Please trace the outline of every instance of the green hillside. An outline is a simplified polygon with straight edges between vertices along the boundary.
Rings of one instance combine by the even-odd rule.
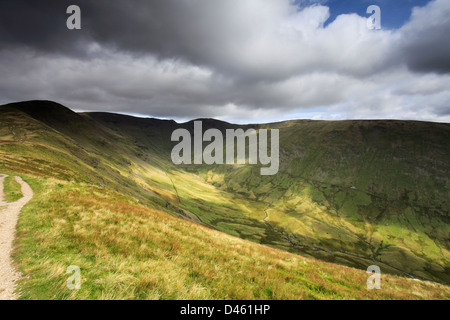
[[[366,268],[369,261],[374,260],[382,264],[389,272],[449,283],[449,247],[450,243],[449,212],[449,192],[450,124],[404,121],[322,121],[298,120],[274,124],[247,126],[242,128],[278,128],[280,132],[280,170],[275,176],[261,176],[257,166],[230,166],[186,165],[180,167],[186,172],[194,173],[250,210],[249,216],[259,221],[264,220],[266,208],[268,222],[285,236],[278,233],[276,237],[260,237],[257,242],[272,245],[297,253],[360,268]],[[176,127],[172,122],[159,131],[158,139],[146,134],[154,129],[142,130],[146,125],[155,128],[151,120],[122,119],[122,117],[95,113],[88,116],[108,127],[115,127],[124,135],[129,135],[139,142],[159,140],[160,145],[155,147],[160,153],[161,158],[170,159],[170,134]],[[253,240],[254,236],[240,231],[240,227],[214,218],[206,223],[220,230]],[[225,129],[237,126],[213,120],[203,121],[204,130],[211,128]],[[193,130],[191,122],[177,126]],[[175,179],[177,185],[185,185],[183,179]]]
[[[32,277],[22,283],[26,298],[49,297],[48,292],[59,298],[115,298],[102,295],[108,286],[118,286],[117,298],[190,298],[207,298],[365,298],[365,272],[340,266],[344,265],[365,270],[369,265],[379,264],[383,272],[402,276],[389,278],[393,285],[384,293],[370,293],[372,298],[407,298],[448,297],[448,288],[422,282],[407,281],[408,275],[449,284],[450,231],[449,222],[449,192],[450,124],[402,121],[319,121],[301,120],[262,125],[238,126],[210,119],[202,121],[204,128],[278,128],[280,132],[280,170],[276,176],[260,176],[258,166],[242,165],[173,165],[169,156],[174,145],[169,136],[177,127],[192,130],[193,122],[182,124],[167,120],[147,119],[104,113],[78,114],[56,103],[45,101],[31,101],[0,106],[0,172],[28,179],[37,193],[20,219],[16,258],[21,269]],[[63,266],[73,260],[95,270],[87,276],[96,283],[77,296],[71,296],[61,288],[52,288],[52,280],[65,278]],[[179,282],[163,281],[163,271],[173,267],[178,258],[186,270],[194,270],[195,261],[204,260],[201,271],[176,278]],[[249,269],[252,260],[262,264],[276,261],[277,278],[259,268],[249,270],[242,285],[223,282]],[[137,276],[137,269],[151,266],[159,269],[158,278],[146,279]],[[229,271],[216,271],[219,279],[205,275],[222,262]],[[424,293],[407,295],[412,284],[419,286]],[[231,255],[236,263],[217,261],[223,255]],[[297,261],[306,261],[314,266],[304,270]],[[234,249],[226,241],[243,248],[233,256]],[[160,234],[151,244],[147,234]],[[38,250],[43,258],[35,258],[36,243],[40,243]],[[213,292],[213,280],[223,284]],[[126,297],[127,286],[134,287],[133,293]],[[207,251],[212,246],[226,246],[219,250]],[[262,273],[268,278],[263,281],[255,276]],[[302,285],[293,290],[295,280]],[[154,222],[156,215],[165,222]],[[189,252],[190,260],[182,252]]]

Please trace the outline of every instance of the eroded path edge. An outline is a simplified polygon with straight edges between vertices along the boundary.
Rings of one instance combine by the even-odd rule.
[[[13,242],[15,238],[17,222],[19,217],[20,212],[23,207],[33,196],[33,191],[29,185],[19,177],[15,177],[15,179],[21,186],[23,197],[15,202],[11,203],[6,203],[4,200],[3,183],[7,175],[0,174],[0,300],[13,300],[17,299],[17,295],[13,292],[16,288],[16,282],[20,277],[20,273],[15,270],[11,256],[13,246]]]

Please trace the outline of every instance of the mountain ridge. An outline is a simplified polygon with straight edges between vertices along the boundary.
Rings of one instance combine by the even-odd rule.
[[[257,174],[258,167],[242,166],[174,166],[170,160],[170,152],[174,144],[170,139],[171,132],[177,128],[192,129],[193,121],[179,124],[172,120],[146,119],[108,113],[81,113],[64,118],[67,111],[55,113],[55,117],[45,117],[29,110],[43,104],[32,102],[13,104],[35,116],[35,121],[41,121],[64,136],[57,138],[43,129],[39,146],[50,144],[41,155],[34,155],[31,149],[10,140],[0,140],[0,145],[6,153],[0,153],[0,164],[11,170],[17,170],[21,163],[11,160],[11,152],[24,155],[32,153],[34,158],[55,168],[54,172],[45,171],[44,175],[56,175],[61,178],[99,185],[125,193],[152,207],[157,207],[176,217],[198,222],[229,234],[305,256],[363,269],[367,268],[366,261],[304,249],[307,247],[320,247],[332,251],[342,251],[387,263],[415,276],[449,284],[448,273],[449,228],[448,165],[450,133],[450,124],[396,120],[354,120],[332,121],[294,120],[271,124],[249,125],[234,125],[219,121],[205,121],[204,130],[216,126],[223,130],[229,126],[233,128],[276,128],[280,130],[280,173],[274,177],[262,177]],[[264,209],[269,211],[269,223],[305,248],[295,248],[265,224]],[[9,116],[19,122],[24,120],[13,111]],[[23,136],[34,134],[39,131],[25,129]],[[0,114],[11,108],[10,104],[0,107]],[[51,155],[56,149],[59,156]]]

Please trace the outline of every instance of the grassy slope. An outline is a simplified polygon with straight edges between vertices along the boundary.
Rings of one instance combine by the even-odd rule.
[[[19,183],[11,176],[9,176],[4,179],[3,187],[4,195],[4,200],[7,202],[14,202],[22,198],[23,196],[22,192],[21,191],[21,187]]]
[[[213,209],[194,210],[206,223],[219,230],[244,237],[251,235],[252,240],[309,256],[365,269],[369,260],[374,259],[385,266],[389,272],[400,274],[397,269],[427,279],[449,283],[450,266],[449,189],[450,125],[421,122],[402,121],[320,121],[299,120],[253,127],[280,128],[280,171],[276,176],[262,177],[259,173],[259,168],[254,166],[183,166],[172,179],[182,199],[192,197],[192,188],[199,185],[196,174],[215,187],[214,191],[224,196],[223,205]],[[170,133],[178,126],[192,130],[192,122],[176,126],[172,121],[157,128],[152,120],[128,118],[105,114],[88,114],[95,120],[126,135],[151,150],[157,150],[160,159],[170,159]],[[242,223],[221,220],[230,213],[217,217],[214,213],[223,211],[223,207],[230,203],[238,203],[240,213],[261,222],[265,215],[263,210],[267,209],[270,223],[289,235],[297,244],[354,254],[367,259],[339,254],[327,254],[322,251],[291,247],[283,236],[270,234],[260,226],[242,229]],[[212,127],[222,129],[238,126],[212,120],[203,120],[204,130]],[[198,196],[198,200],[208,207],[211,201]]]
[[[40,114],[33,113],[35,103],[0,107],[0,168],[3,173],[11,173],[33,177],[37,190],[39,185],[49,183],[47,187],[61,185],[63,190],[59,202],[51,207],[64,219],[66,210],[56,208],[64,204],[63,199],[73,199],[74,203],[78,203],[78,198],[71,198],[69,190],[83,192],[92,187],[99,190],[93,200],[102,204],[107,194],[112,198],[124,197],[138,206],[143,205],[153,212],[166,212],[174,216],[212,226],[217,229],[242,238],[287,250],[298,252],[262,221],[267,204],[281,201],[279,208],[289,203],[289,199],[303,193],[310,198],[309,203],[302,199],[302,205],[311,205],[302,209],[316,220],[315,227],[320,226],[317,220],[324,219],[323,228],[336,223],[341,229],[336,234],[343,235],[342,221],[336,222],[327,211],[327,206],[319,205],[320,199],[310,197],[321,185],[299,177],[282,182],[274,189],[257,174],[248,182],[248,173],[257,168],[215,168],[207,167],[183,169],[196,170],[195,174],[172,165],[166,160],[172,146],[166,140],[175,126],[173,122],[157,120],[143,120],[104,114],[76,115],[50,103],[40,102]],[[43,295],[36,284],[43,288],[50,287],[54,277],[65,277],[60,264],[57,273],[49,274],[42,267],[49,255],[42,255],[37,260],[32,248],[47,234],[51,234],[57,218],[41,219],[45,226],[31,235],[25,230],[36,223],[30,216],[21,220],[22,238],[28,245],[22,243],[18,255],[25,272],[34,275],[23,283],[28,298]],[[61,257],[69,261],[80,255],[66,250],[65,245],[71,246],[74,235],[55,233],[51,236],[66,240],[52,244],[46,249],[48,254],[55,250],[62,255],[48,262],[48,267],[54,268]],[[298,237],[305,236],[304,231],[291,228],[298,217],[282,226],[284,214],[276,215],[273,209],[269,209],[271,223],[276,222]],[[299,252],[306,255],[317,255],[323,259],[366,268],[366,264],[347,257],[323,257],[313,252]],[[40,202],[32,205],[30,212],[45,208],[52,193],[44,190]],[[78,297],[98,297],[105,292],[106,283],[96,288],[92,288]],[[96,239],[85,238],[74,249],[83,257],[90,251],[82,246]],[[93,211],[82,206],[73,206],[76,215]],[[114,284],[120,286],[128,281],[120,281],[121,276],[125,277],[128,271],[120,271]],[[121,236],[117,241],[128,237],[131,230],[116,230]],[[124,256],[119,254],[121,249],[113,256],[109,256],[114,264]],[[163,291],[159,297],[166,298],[174,297],[169,291]],[[220,297],[236,297],[226,290],[221,293]],[[319,232],[319,237],[303,238],[323,241],[323,234]],[[63,291],[52,295],[65,298],[68,293]],[[300,211],[298,204],[285,213]],[[399,253],[393,252],[393,261],[398,261]],[[308,291],[302,296],[311,298],[315,296]],[[150,297],[141,292],[132,297]],[[297,185],[299,181],[305,183],[305,188],[301,189]],[[393,290],[388,294],[392,297],[400,291]],[[359,297],[357,293],[349,294],[344,297]],[[327,297],[340,297],[337,291]],[[117,211],[111,210],[118,224]],[[239,297],[251,297],[248,292]],[[212,264],[206,264],[205,269],[212,268]],[[69,180],[72,184],[69,188],[65,188]],[[279,172],[292,172],[291,168]],[[92,248],[98,245],[91,243],[88,247]],[[247,194],[248,190],[252,190],[252,197]],[[280,195],[290,198],[283,201]],[[353,274],[356,270],[344,269]],[[212,294],[201,297],[218,297]],[[125,214],[119,219],[127,219]],[[182,285],[189,286],[187,280]],[[260,282],[256,288],[262,289]],[[48,181],[49,176],[56,180]],[[106,220],[100,223],[107,226]],[[240,183],[243,190],[238,189]],[[20,114],[17,109],[25,112]],[[431,292],[437,291],[430,287]]]
[[[450,299],[450,289],[444,286],[387,275],[382,275],[382,290],[368,290],[366,286],[367,274],[363,271],[306,258],[250,242],[174,217],[162,212],[139,204],[134,198],[86,184],[25,176],[37,194],[21,214],[15,259],[20,262],[20,267],[25,276],[20,283],[23,299]],[[69,264],[81,267],[82,283],[80,290],[70,291],[65,287],[68,276],[65,272]]]

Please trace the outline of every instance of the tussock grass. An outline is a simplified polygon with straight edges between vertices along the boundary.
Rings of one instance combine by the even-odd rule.
[[[14,256],[24,276],[20,281],[21,299],[450,299],[450,289],[445,286],[410,280],[394,276],[382,275],[382,290],[368,290],[366,286],[367,274],[363,271],[299,256],[244,240],[186,221],[171,216],[158,210],[139,205],[134,198],[109,190],[87,185],[53,179],[41,179],[26,177],[35,191],[35,196],[24,209],[21,215],[18,228],[18,239]],[[69,265],[78,265],[81,269],[82,286],[80,290],[70,290],[65,286],[69,275],[65,273]]]

